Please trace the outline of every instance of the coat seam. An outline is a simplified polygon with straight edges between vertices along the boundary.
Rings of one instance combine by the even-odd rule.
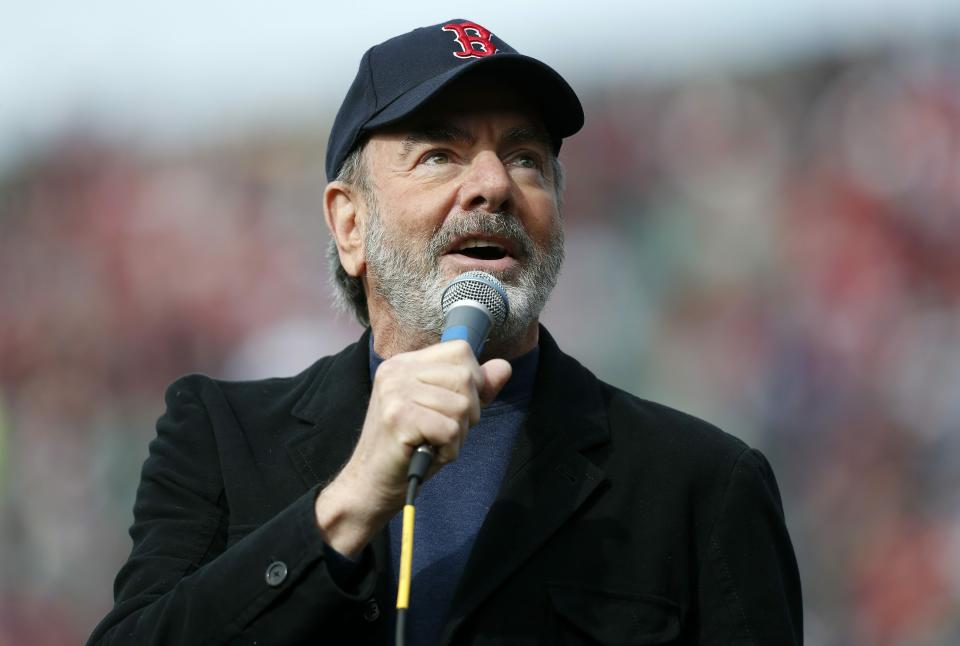
[[[737,591],[730,571],[729,564],[718,540],[716,534],[737,470],[743,460],[744,456],[750,452],[749,447],[745,447],[736,458],[727,476],[727,481],[721,498],[720,509],[711,527],[709,535],[710,552],[714,553],[717,562],[718,574],[721,584],[732,610],[738,617],[750,643],[755,644],[746,615],[743,604]]]

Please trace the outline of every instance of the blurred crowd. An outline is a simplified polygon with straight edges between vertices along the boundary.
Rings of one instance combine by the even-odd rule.
[[[564,347],[602,377],[640,395],[701,415],[766,452],[778,476],[804,582],[806,643],[816,646],[946,645],[960,643],[960,252],[960,60],[954,46],[863,53],[750,72],[580,88],[588,118],[586,130],[564,145],[568,260],[544,321]],[[200,371],[235,379],[294,373],[359,336],[358,326],[332,310],[324,254],[327,237],[321,213],[324,120],[157,149],[79,125],[37,146],[0,174],[0,645],[81,642],[111,603],[111,580],[128,553],[133,494],[166,384],[182,373]]]

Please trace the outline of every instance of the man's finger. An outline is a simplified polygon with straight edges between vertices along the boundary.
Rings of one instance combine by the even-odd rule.
[[[471,426],[479,420],[480,412],[478,396],[471,392],[467,393],[452,392],[446,388],[429,384],[422,384],[410,394],[412,401],[420,405],[437,411],[449,417],[464,421],[467,427]]]
[[[472,363],[457,364],[441,363],[434,364],[430,363],[420,364],[411,368],[413,376],[421,383],[433,385],[464,394],[468,394],[474,390],[479,391],[485,378],[474,360]]]
[[[474,355],[469,345],[466,341],[458,339],[434,344],[425,348],[411,352],[410,355],[420,355],[423,359],[444,361],[456,363],[473,358]]]
[[[459,422],[431,409],[416,405],[411,408],[411,419],[421,439],[416,441],[414,445],[429,444],[436,450],[436,459],[442,464],[455,460],[463,443],[464,431]]]

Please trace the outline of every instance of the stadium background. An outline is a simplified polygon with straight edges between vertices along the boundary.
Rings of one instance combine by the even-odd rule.
[[[111,579],[129,551],[128,525],[138,473],[168,381],[193,370],[237,378],[293,373],[358,336],[357,324],[330,309],[321,203],[325,136],[364,48],[396,33],[460,15],[483,23],[519,49],[548,61],[571,81],[585,104],[588,125],[561,151],[570,179],[565,208],[569,257],[544,321],[563,346],[603,378],[638,394],[703,416],[766,452],[778,475],[803,577],[807,643],[815,646],[960,644],[960,157],[960,3],[930,0],[674,3],[593,2],[565,9],[553,2],[421,3],[414,7],[364,1],[327,9],[318,3],[169,3],[148,9],[104,0],[68,7],[47,1],[8,8],[0,74],[0,645],[80,643],[111,604]]]

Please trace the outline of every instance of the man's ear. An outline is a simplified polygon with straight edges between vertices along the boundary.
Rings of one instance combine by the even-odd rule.
[[[363,233],[359,215],[366,207],[365,201],[352,185],[334,180],[327,185],[324,194],[324,210],[326,222],[331,235],[336,242],[341,264],[348,275],[355,277],[363,275],[366,263],[363,251]]]

